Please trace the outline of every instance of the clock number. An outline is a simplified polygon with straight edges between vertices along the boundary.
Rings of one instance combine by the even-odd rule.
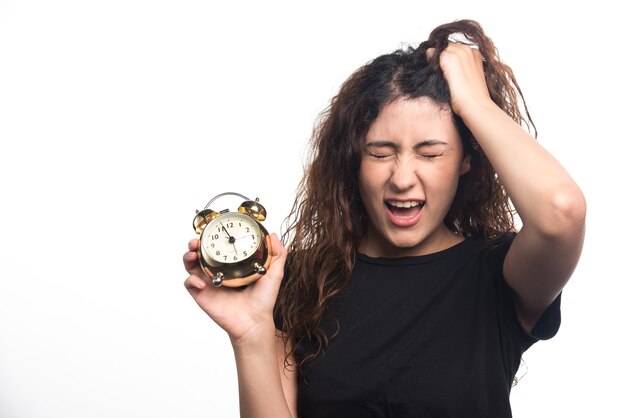
[[[246,232],[249,233],[250,232],[250,228],[248,227],[246,227]]]
[[[234,224],[233,222],[229,222],[231,223],[227,223],[227,227],[229,228],[233,228]]]
[[[248,255],[247,251],[244,251],[243,253],[244,257],[247,257]]]
[[[221,254],[219,250],[217,250],[216,253],[217,257],[218,256]]]
[[[236,261],[238,260],[237,256],[234,256],[233,260],[234,258],[234,261]]]
[[[219,239],[219,235],[217,234],[215,234],[211,236],[212,238],[212,240],[215,240]]]

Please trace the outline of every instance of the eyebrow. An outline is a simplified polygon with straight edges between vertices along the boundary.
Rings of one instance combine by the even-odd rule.
[[[392,141],[386,140],[379,140],[377,141],[373,141],[366,144],[366,147],[390,147],[394,149],[398,149],[399,148],[398,144]],[[419,149],[423,147],[438,145],[447,145],[448,143],[444,141],[436,139],[428,139],[419,142],[413,146],[414,149]]]

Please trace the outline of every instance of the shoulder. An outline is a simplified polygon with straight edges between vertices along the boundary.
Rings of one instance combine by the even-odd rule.
[[[502,254],[506,255],[518,233],[513,232],[511,233],[505,233],[488,240],[487,239],[483,239],[485,246],[485,251],[489,253]]]

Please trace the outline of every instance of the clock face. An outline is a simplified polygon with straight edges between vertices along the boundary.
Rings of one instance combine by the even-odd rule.
[[[207,225],[202,236],[201,244],[206,254],[218,262],[227,264],[236,263],[251,257],[258,249],[262,239],[261,230],[255,220],[247,215],[236,213],[225,213],[216,218]]]

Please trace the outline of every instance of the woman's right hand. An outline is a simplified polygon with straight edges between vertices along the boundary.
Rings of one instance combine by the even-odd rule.
[[[192,239],[188,245],[189,251],[184,254],[183,259],[185,268],[189,274],[184,284],[187,289],[198,305],[222,328],[228,333],[233,344],[248,341],[253,341],[256,337],[267,333],[270,327],[273,333],[275,327],[273,313],[275,303],[283,276],[285,263],[287,256],[287,251],[275,234],[271,234],[267,239],[271,239],[271,248],[273,249],[272,260],[266,274],[244,289],[219,288],[209,284],[207,276],[200,267],[197,250],[199,243],[199,239]]]

